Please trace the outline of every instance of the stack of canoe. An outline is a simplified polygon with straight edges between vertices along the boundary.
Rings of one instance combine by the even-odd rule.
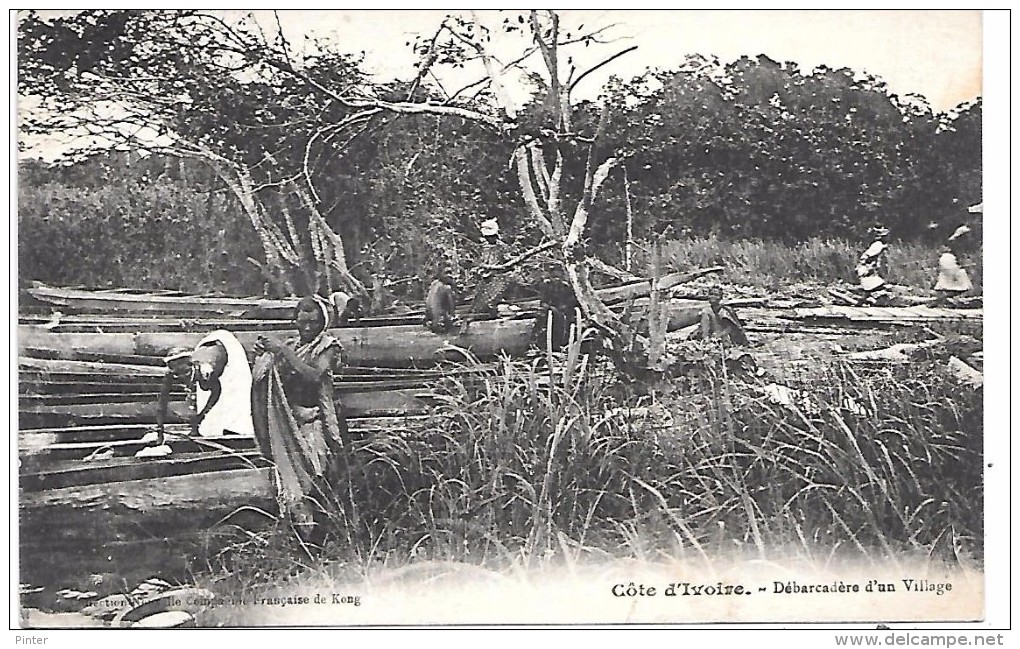
[[[189,414],[183,387],[172,393],[168,414],[172,456],[141,459],[133,455],[144,446],[141,438],[156,422],[158,394],[165,369],[162,359],[173,348],[191,348],[210,331],[223,328],[233,332],[250,355],[258,333],[290,330],[294,299],[235,298],[124,290],[64,289],[38,285],[28,290],[36,307],[24,310],[18,325],[20,501],[24,539],[87,538],[101,528],[117,537],[136,533],[146,514],[168,525],[198,526],[242,505],[272,506],[269,469],[250,438],[191,439],[186,434]],[[403,426],[429,409],[437,381],[451,374],[467,384],[483,380],[500,356],[520,357],[530,349],[536,337],[539,304],[527,301],[513,317],[472,321],[467,330],[438,335],[422,327],[420,314],[404,314],[363,319],[330,331],[343,345],[346,366],[334,383],[356,437]],[[601,290],[603,300],[620,308],[647,305],[650,286],[645,280]],[[671,301],[671,330],[695,322],[704,303],[696,300]],[[472,364],[453,366],[443,361],[469,359]]]

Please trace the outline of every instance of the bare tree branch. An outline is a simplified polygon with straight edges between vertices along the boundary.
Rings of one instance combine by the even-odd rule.
[[[632,51],[636,50],[638,46],[634,45],[611,56],[584,72],[575,80],[569,85],[568,94],[587,76],[618,58]]]
[[[481,268],[495,272],[506,271],[518,265],[524,261],[536,255],[556,247],[560,243],[554,240],[545,242],[513,258],[502,264],[494,265],[482,264]]]

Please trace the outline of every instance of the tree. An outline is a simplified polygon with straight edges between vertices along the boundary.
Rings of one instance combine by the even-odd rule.
[[[724,64],[710,56],[692,55],[676,70],[655,72],[611,86],[610,97],[622,116],[610,125],[606,139],[636,149],[628,161],[637,222],[646,231],[658,231],[672,225],[673,231],[800,240],[807,234],[829,236],[864,236],[865,230],[879,221],[891,226],[897,236],[917,237],[934,214],[944,211],[945,195],[969,174],[949,171],[957,165],[942,153],[952,138],[945,115],[936,115],[918,98],[893,95],[881,80],[846,69],[819,68],[805,72],[792,62],[780,63],[761,56]],[[954,159],[980,176],[980,140],[964,126]],[[622,197],[611,192],[605,204],[617,217],[607,222],[623,223]],[[620,240],[619,231],[605,234],[605,239]]]
[[[346,290],[364,294],[366,287],[349,272],[343,239],[327,220],[355,180],[342,157],[356,134],[373,127],[373,115],[298,91],[307,83],[326,83],[357,87],[366,82],[355,58],[331,52],[302,55],[302,79],[264,63],[251,51],[272,46],[253,20],[230,25],[214,15],[200,12],[91,11],[49,20],[32,13],[22,15],[19,33],[19,94],[38,99],[39,109],[21,119],[24,134],[63,132],[89,135],[86,144],[138,149],[205,161],[233,193],[263,246],[264,261],[256,262],[278,292]],[[316,184],[328,184],[331,191],[320,194]],[[281,34],[276,37],[284,51],[290,51]],[[86,149],[70,152],[80,157],[90,152]]]

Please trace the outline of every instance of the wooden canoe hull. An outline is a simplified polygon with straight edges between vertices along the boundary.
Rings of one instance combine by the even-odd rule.
[[[19,401],[19,428],[37,428],[53,426],[112,424],[129,422],[155,424],[159,405],[156,400],[86,403],[37,403],[24,398]],[[417,414],[426,412],[433,400],[429,389],[422,387],[359,391],[338,391],[338,398],[347,414],[352,417],[363,417],[406,414]],[[165,422],[174,423],[187,423],[192,413],[185,401],[176,401],[168,404]]]
[[[112,313],[140,314],[144,316],[166,314],[170,315],[193,314],[209,317],[226,316],[290,318],[298,298],[271,299],[265,298],[188,295],[172,291],[151,291],[127,289],[93,289],[53,287],[37,282],[28,292],[35,300],[72,311],[108,316]],[[646,279],[635,279],[619,285],[597,289],[600,299],[609,304],[649,295],[652,283]],[[715,269],[709,269],[691,273],[674,273],[661,277],[658,282],[661,290],[665,291],[678,284]],[[522,306],[537,307],[537,300],[523,301]],[[421,317],[419,312],[408,317]]]
[[[39,549],[47,546],[82,544],[89,545],[136,541],[140,538],[156,538],[181,535],[190,531],[207,529],[235,511],[254,507],[273,513],[276,506],[270,467],[230,469],[146,479],[99,483],[29,492],[19,491],[19,534],[22,548]]]
[[[40,284],[28,290],[29,294],[39,301],[77,311],[93,311],[106,313],[118,310],[145,313],[184,313],[242,315],[252,313],[267,315],[274,314],[289,317],[297,302],[297,298],[284,299],[244,298],[166,294],[147,292],[135,292],[124,290],[94,290],[52,287]]]
[[[442,359],[451,346],[467,350],[479,358],[491,358],[504,354],[515,356],[524,354],[532,343],[536,322],[535,318],[489,320],[473,322],[465,333],[435,334],[419,325],[400,325],[376,327],[348,327],[329,330],[344,348],[345,362],[357,366],[402,367],[425,364],[433,364]],[[38,349],[58,353],[65,350],[70,354],[78,351],[123,355],[164,356],[176,347],[192,348],[209,332],[69,333],[53,332],[41,326],[18,325],[18,349]],[[258,332],[236,332],[237,337],[250,356]]]
[[[467,350],[477,358],[494,358],[500,355],[519,356],[527,352],[536,336],[536,319],[531,317],[473,321],[465,333],[435,334],[419,325],[403,325],[337,328],[329,330],[343,346],[345,361],[353,366],[399,367],[430,365],[447,356],[455,358],[460,355],[454,348]],[[54,331],[39,325],[18,325],[18,348],[48,358],[82,358],[83,354],[92,358],[104,354],[141,365],[149,362],[138,359],[165,356],[172,348],[192,348],[207,332],[172,332],[168,331],[97,333],[65,332]],[[697,322],[705,303],[697,300],[675,299],[670,301],[668,331],[676,330]],[[258,333],[253,331],[240,331],[235,334],[250,356]],[[637,314],[648,310],[648,298],[638,298],[632,302],[632,310]]]

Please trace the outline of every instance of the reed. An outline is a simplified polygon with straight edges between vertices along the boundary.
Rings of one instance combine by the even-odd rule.
[[[608,369],[588,358],[577,335],[565,352],[549,352],[529,361],[504,359],[501,371],[471,385],[452,375],[436,387],[437,405],[421,427],[391,431],[357,443],[348,484],[336,485],[342,515],[322,548],[300,548],[276,537],[288,534],[284,524],[250,536],[206,566],[205,574],[236,583],[232,592],[275,588],[304,569],[345,581],[430,562],[454,562],[505,573],[617,559],[656,561],[666,558],[709,565],[734,552],[770,560],[792,556],[819,563],[848,554],[863,562],[929,555],[974,566],[982,562],[982,392],[961,389],[936,360],[896,368],[862,369],[838,362],[813,368],[810,375],[785,377],[782,382],[735,376],[718,357],[707,353],[688,377],[651,387],[619,383]]]

